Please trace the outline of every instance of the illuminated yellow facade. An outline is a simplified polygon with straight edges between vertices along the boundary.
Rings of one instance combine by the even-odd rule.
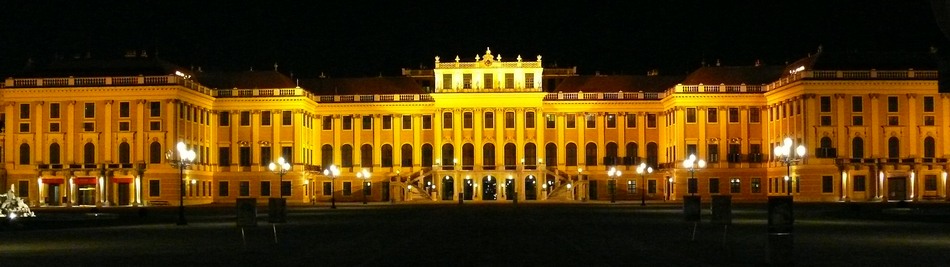
[[[143,73],[101,71],[95,74],[49,71],[7,78],[0,93],[2,104],[3,183],[36,206],[102,206],[177,205],[182,181],[185,204],[232,203],[238,198],[286,197],[290,203],[329,203],[331,196],[340,202],[467,201],[678,201],[683,195],[731,195],[734,201],[762,201],[772,195],[793,195],[799,201],[833,201],[946,200],[950,128],[950,94],[938,92],[936,69],[925,63],[916,68],[889,69],[829,68],[822,52],[785,66],[702,67],[686,76],[637,75],[578,75],[573,68],[543,68],[541,57],[506,61],[489,50],[472,60],[435,61],[432,69],[404,69],[401,77],[293,80],[274,70],[219,75],[169,66]],[[165,156],[181,141],[198,156],[182,175]],[[784,162],[772,152],[787,137],[806,148],[805,157]],[[283,178],[266,167],[281,156],[293,167]],[[702,168],[687,169],[682,162],[692,154],[708,163]],[[340,175],[326,175],[323,171],[331,165],[339,166]],[[122,60],[155,61],[135,54]],[[641,162],[655,171],[636,173]],[[368,180],[356,173],[369,172]]]

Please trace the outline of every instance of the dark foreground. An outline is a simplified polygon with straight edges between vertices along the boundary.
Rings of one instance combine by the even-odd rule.
[[[88,208],[42,209],[35,211],[39,217],[17,226],[7,226],[0,230],[0,266],[426,266],[754,266],[792,264],[802,266],[871,266],[902,265],[944,266],[950,259],[950,206],[915,204],[905,208],[889,204],[796,204],[793,262],[769,262],[768,252],[767,218],[764,204],[734,204],[732,226],[710,224],[708,206],[699,225],[686,222],[679,204],[653,204],[643,207],[636,203],[611,204],[607,203],[555,204],[510,203],[450,205],[420,204],[346,204],[333,210],[326,207],[289,207],[287,223],[268,224],[266,207],[258,207],[258,226],[241,229],[236,226],[235,208],[230,206],[187,207],[188,226],[176,226],[177,210],[173,207],[142,210],[134,208],[103,208],[93,215]]]

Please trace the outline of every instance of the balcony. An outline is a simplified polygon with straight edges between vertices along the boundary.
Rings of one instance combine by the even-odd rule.
[[[548,93],[544,98],[545,101],[558,101],[589,100],[657,100],[662,99],[665,95],[664,93],[654,92],[624,92],[621,91],[617,92],[589,92],[565,93],[561,92],[555,93]]]

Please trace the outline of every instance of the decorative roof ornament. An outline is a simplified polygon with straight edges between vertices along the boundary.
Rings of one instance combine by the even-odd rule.
[[[440,57],[439,56],[435,56],[435,63],[439,63],[440,61]]]
[[[483,58],[483,60],[482,62],[484,66],[489,67],[491,66],[494,60],[492,55],[491,54],[490,48],[486,48],[486,52]],[[476,56],[476,61],[478,61],[478,56]]]

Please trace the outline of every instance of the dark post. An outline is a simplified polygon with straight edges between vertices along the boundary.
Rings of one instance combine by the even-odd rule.
[[[187,222],[185,218],[185,210],[183,202],[183,198],[185,193],[185,189],[183,171],[185,167],[184,161],[180,159],[181,156],[179,152],[179,165],[180,173],[179,180],[180,184],[180,188],[179,217],[177,225],[187,225]]]
[[[686,222],[698,222],[702,216],[700,214],[701,210],[701,196],[684,196],[683,198],[684,204],[683,208]]]
[[[769,264],[774,265],[790,266],[794,265],[793,246],[793,226],[794,222],[793,203],[793,198],[790,196],[770,196],[768,202],[768,247],[767,260]]]

